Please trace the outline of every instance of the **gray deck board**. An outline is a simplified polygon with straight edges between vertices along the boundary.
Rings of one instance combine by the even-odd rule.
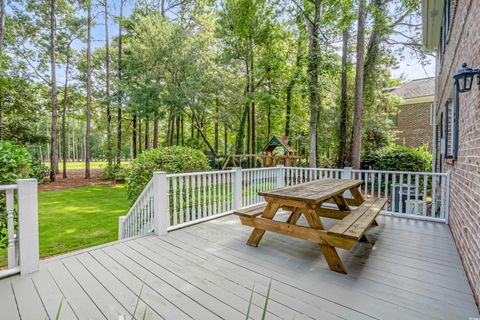
[[[240,224],[237,216],[229,216],[171,232],[165,236],[149,236],[118,242],[63,256],[56,257],[42,262],[40,271],[31,275],[12,277],[0,280],[0,319],[53,319],[63,298],[60,319],[118,319],[121,314],[126,318],[147,319],[244,319],[250,297],[253,289],[251,319],[261,319],[267,289],[271,281],[272,286],[268,306],[267,319],[445,319],[466,319],[479,316],[448,225],[382,216],[378,218],[380,225],[366,232],[372,244],[358,244],[349,251],[337,250],[348,271],[348,275],[338,274],[330,271],[317,245],[303,241],[267,232],[259,247],[254,248],[244,245],[251,229]]]
[[[238,252],[234,256],[227,252],[233,250],[222,250],[220,249],[215,252],[232,262],[245,265],[277,280],[293,286],[295,285],[315,296],[320,297],[326,300],[337,302],[336,309],[343,307],[349,308],[361,313],[367,314],[377,318],[419,319],[432,319],[431,315],[423,315],[415,310],[412,310],[404,306],[397,305],[396,299],[392,301],[376,297],[374,292],[353,287],[354,282],[346,283],[342,283],[346,278],[340,275],[329,278],[317,278],[319,285],[312,285],[312,279],[317,276],[304,277],[306,270],[296,268],[299,264],[294,261],[280,258],[273,261],[248,259],[248,253],[239,259]],[[201,239],[197,238],[196,240],[187,236],[182,239],[187,239],[187,243],[201,243]],[[287,264],[294,267],[284,274],[284,270],[279,270],[278,266],[284,266]],[[332,273],[328,268],[323,268],[316,270],[317,274],[323,269],[328,274]],[[262,252],[262,256],[267,256],[266,252]],[[292,281],[292,275],[295,275],[295,281]],[[331,281],[337,276],[337,281]],[[334,308],[331,312],[337,312]]]
[[[0,309],[3,318],[15,320],[16,319],[20,319],[15,298],[10,281],[5,281],[0,281]]]
[[[11,280],[13,290],[20,315],[21,319],[34,319],[35,317],[40,318],[46,318],[47,314],[44,306],[38,294],[30,277],[17,277]]]

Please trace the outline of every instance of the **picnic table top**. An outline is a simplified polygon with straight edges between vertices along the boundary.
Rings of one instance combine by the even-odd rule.
[[[363,184],[363,180],[347,180],[328,178],[324,178],[301,184],[260,192],[258,194],[262,196],[277,199],[295,200],[310,203],[318,203],[329,199],[336,195],[342,194],[345,191]]]

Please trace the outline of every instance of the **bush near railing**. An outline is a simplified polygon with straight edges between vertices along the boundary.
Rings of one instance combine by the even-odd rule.
[[[179,173],[205,171],[210,169],[208,162],[208,158],[199,150],[188,147],[178,146],[167,147],[154,149],[144,152],[129,164],[128,171],[128,175],[126,179],[126,185],[129,199],[133,201],[138,197],[146,185],[151,179],[153,172],[160,171],[164,171],[168,173]]]

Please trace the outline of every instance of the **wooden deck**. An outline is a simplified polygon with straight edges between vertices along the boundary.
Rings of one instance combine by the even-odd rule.
[[[267,319],[467,319],[479,316],[448,226],[441,224],[388,217],[378,217],[380,225],[369,230],[367,235],[374,245],[358,244],[350,251],[339,250],[342,260],[349,271],[348,276],[331,272],[324,260],[317,245],[268,232],[257,249],[244,245],[251,229],[241,225],[236,216],[229,216],[172,232],[163,237],[149,236],[114,243],[50,259],[41,263],[41,271],[29,276],[16,276],[0,280],[0,319],[44,319],[54,317],[62,300],[61,319],[118,319],[121,314],[127,319],[135,318],[162,319],[244,319],[253,284],[255,288],[251,313],[252,319],[260,319],[268,285],[272,281]]]

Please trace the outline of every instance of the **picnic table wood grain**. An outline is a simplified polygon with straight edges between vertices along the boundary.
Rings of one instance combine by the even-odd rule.
[[[339,257],[335,247],[349,249],[358,241],[366,241],[364,234],[369,225],[376,224],[375,218],[385,203],[383,199],[369,199],[366,203],[358,187],[363,184],[363,180],[345,180],[328,178],[258,193],[266,199],[266,205],[260,205],[236,211],[243,224],[254,228],[246,244],[253,246],[258,246],[266,230],[318,243],[327,263],[332,271],[347,273],[345,268]],[[322,216],[340,220],[331,232],[326,230],[321,220]],[[291,212],[286,222],[273,219],[280,208]],[[303,214],[309,227],[297,225],[297,221]],[[337,208],[321,206],[327,202],[335,204]],[[349,191],[353,198],[344,198],[345,191]],[[358,206],[353,215],[350,205]]]

